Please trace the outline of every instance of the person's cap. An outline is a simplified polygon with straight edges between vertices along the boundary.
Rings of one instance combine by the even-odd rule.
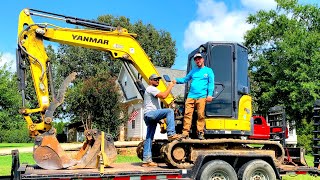
[[[193,58],[194,59],[198,57],[202,57],[203,56],[199,53],[196,53]]]
[[[149,78],[149,80],[156,79],[161,79],[161,77],[155,74],[152,74]]]

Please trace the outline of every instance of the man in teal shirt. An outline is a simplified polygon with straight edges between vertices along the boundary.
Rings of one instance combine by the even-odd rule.
[[[187,83],[188,81],[192,80],[186,102],[185,103],[185,112],[184,116],[183,129],[182,133],[184,137],[188,137],[191,126],[194,109],[196,106],[198,116],[197,125],[197,129],[198,139],[204,140],[205,113],[205,106],[206,102],[211,102],[212,100],[214,89],[214,74],[211,68],[204,66],[204,59],[200,53],[194,54],[194,60],[197,66],[197,67],[192,69],[185,77],[181,78],[176,78],[176,83],[179,84]]]

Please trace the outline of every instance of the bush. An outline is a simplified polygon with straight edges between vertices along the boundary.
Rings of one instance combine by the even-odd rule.
[[[26,126],[23,127],[19,129],[15,129],[3,130],[0,131],[0,142],[13,143],[25,143],[32,142],[32,138],[29,137],[28,131]]]
[[[26,143],[34,141],[29,136],[29,132],[27,126],[25,122],[21,122],[17,124],[16,127],[12,127],[9,129],[0,129],[0,142],[13,143]]]
[[[301,123],[301,127],[297,129],[298,138],[297,136],[298,143],[298,147],[304,147],[304,150],[305,148],[307,154],[312,152],[313,141],[313,135],[312,133],[314,129],[313,123],[314,124],[312,120],[309,124],[304,118]]]

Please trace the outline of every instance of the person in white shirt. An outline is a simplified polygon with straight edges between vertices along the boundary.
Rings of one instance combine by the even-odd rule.
[[[144,96],[144,120],[147,126],[147,131],[146,138],[144,142],[143,155],[143,160],[142,167],[156,167],[158,164],[152,161],[152,143],[154,136],[156,130],[157,124],[162,119],[166,118],[168,140],[171,141],[181,138],[181,135],[176,134],[175,128],[174,117],[174,111],[169,108],[162,109],[160,105],[160,99],[158,98],[164,99],[168,96],[172,88],[175,84],[174,82],[170,82],[167,89],[162,93],[157,87],[161,78],[155,74],[152,74],[149,78],[149,85],[146,89]]]

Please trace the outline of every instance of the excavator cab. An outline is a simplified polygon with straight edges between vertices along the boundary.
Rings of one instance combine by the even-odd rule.
[[[191,168],[196,161],[198,157],[208,155],[213,157],[216,155],[233,154],[236,156],[246,154],[250,156],[255,155],[268,154],[277,162],[282,163],[284,156],[284,150],[280,143],[272,141],[258,140],[251,140],[246,138],[253,133],[253,124],[251,100],[249,93],[248,62],[248,55],[247,48],[237,43],[225,42],[208,42],[201,45],[189,54],[188,59],[187,74],[192,68],[196,67],[193,58],[196,53],[200,53],[205,60],[205,66],[212,68],[215,76],[213,97],[213,101],[206,104],[205,113],[205,139],[197,139],[195,122],[192,123],[191,131],[188,138],[184,138],[170,142],[163,140],[156,140],[152,146],[153,152],[152,156],[154,161],[165,162],[167,165],[180,168]],[[183,118],[179,115],[184,113],[179,112],[175,118],[176,122],[176,132],[181,133]],[[143,146],[141,142],[137,149],[138,157],[142,159]],[[184,99],[186,99],[189,91],[190,84],[185,84],[185,94]],[[193,112],[193,120],[197,121],[197,113]],[[177,110],[183,111],[184,107]]]
[[[206,104],[205,113],[206,117],[205,134],[206,137],[215,136],[227,136],[231,135],[236,136],[248,136],[252,134],[253,120],[252,121],[251,98],[249,95],[248,60],[248,55],[247,48],[237,43],[221,42],[208,42],[201,45],[189,54],[188,59],[187,73],[191,71],[196,65],[193,59],[194,54],[201,53],[205,60],[205,66],[212,68],[215,76],[215,86],[213,94],[213,101]],[[190,83],[185,85],[185,99],[186,99],[190,85]],[[195,120],[198,117],[194,117]]]

